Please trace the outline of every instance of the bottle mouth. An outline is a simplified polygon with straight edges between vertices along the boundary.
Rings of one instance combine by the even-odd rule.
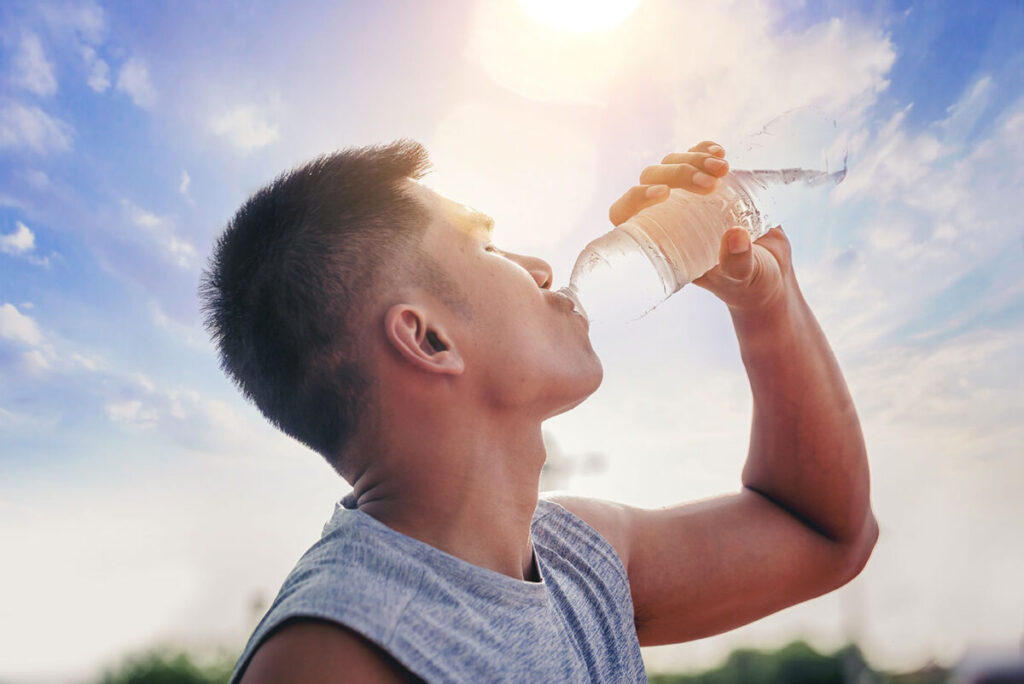
[[[573,312],[582,316],[589,321],[589,318],[579,298],[578,293],[571,284],[556,291],[555,294],[567,298],[572,304],[573,308]]]

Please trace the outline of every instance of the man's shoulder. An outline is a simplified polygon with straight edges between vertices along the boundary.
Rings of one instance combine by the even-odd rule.
[[[599,552],[607,556],[607,551],[614,551],[614,561],[626,571],[628,556],[628,507],[618,503],[575,495],[560,491],[544,492],[539,501],[538,510],[543,512],[545,524],[538,529],[549,529],[558,536],[564,536],[565,528],[573,530],[580,539],[589,543]]]
[[[337,634],[330,629],[357,634],[368,643],[385,643],[422,581],[423,569],[392,543],[385,531],[379,530],[364,514],[339,507],[324,528],[323,535],[300,559],[285,580],[275,600],[250,639],[236,669],[236,674],[244,672],[271,641],[288,644],[297,624],[303,629],[323,632],[324,637]]]
[[[260,684],[273,682],[320,683],[362,682],[366,681],[400,683],[421,681],[386,651],[356,632],[341,625],[317,620],[300,619],[287,622],[264,642],[253,656],[241,680],[242,684]]]

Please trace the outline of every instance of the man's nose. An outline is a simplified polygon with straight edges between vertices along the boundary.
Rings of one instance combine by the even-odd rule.
[[[536,257],[520,255],[517,254],[512,256],[521,266],[527,270],[534,279],[538,286],[544,289],[550,289],[552,282],[552,270],[550,265],[542,259]]]

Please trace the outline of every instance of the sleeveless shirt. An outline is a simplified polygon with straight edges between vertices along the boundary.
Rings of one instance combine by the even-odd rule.
[[[396,531],[367,514],[338,504],[319,541],[302,556],[247,644],[230,680],[237,683],[258,647],[287,620],[295,618],[321,619],[343,625],[381,647],[410,671],[428,682],[647,682],[634,623],[634,614],[627,575],[617,552],[596,530],[560,505],[540,499],[532,519],[531,535],[540,582],[525,582],[470,563]]]

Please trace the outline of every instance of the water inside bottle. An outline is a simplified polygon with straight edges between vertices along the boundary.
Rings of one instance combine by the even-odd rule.
[[[840,183],[846,176],[845,159],[844,168],[836,172],[790,168],[778,170],[732,171],[715,191],[707,196],[676,189],[664,202],[645,210],[614,230],[590,243],[576,259],[569,286],[559,291],[573,300],[577,311],[592,321],[627,321],[641,318],[672,294],[717,264],[721,237],[730,226],[744,227],[754,240],[766,233],[772,225],[773,198],[767,190],[771,186],[797,184],[806,187]]]
[[[651,253],[641,248],[631,236],[621,231],[613,231],[592,242],[581,252],[573,269],[569,286],[558,291],[573,301],[577,312],[588,318],[592,322],[605,323],[636,320],[642,317],[664,300],[672,291],[667,291],[658,269],[653,266]],[[656,254],[655,259],[664,259]]]

